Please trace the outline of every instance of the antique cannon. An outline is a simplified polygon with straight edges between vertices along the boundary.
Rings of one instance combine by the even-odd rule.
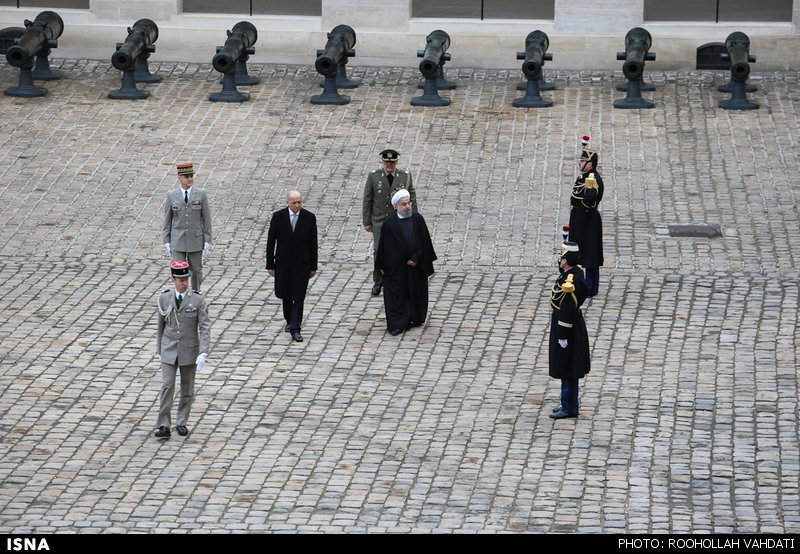
[[[424,89],[423,96],[412,98],[411,104],[425,106],[445,106],[450,104],[450,100],[438,96],[438,90],[445,89],[454,89],[456,85],[445,80],[443,70],[444,63],[450,60],[451,56],[447,51],[450,45],[450,37],[445,31],[435,30],[426,37],[427,47],[417,52],[417,56],[422,58],[419,64],[419,68],[425,80],[419,87]]]
[[[253,45],[257,42],[257,30],[254,25],[245,21],[236,24],[227,34],[228,37],[223,47],[217,47],[217,52],[212,60],[212,64],[215,69],[223,74],[222,83],[224,89],[220,92],[211,94],[209,99],[213,101],[240,102],[249,100],[249,94],[237,92],[236,85],[242,85],[247,86],[256,84],[261,80],[257,77],[252,77],[247,73],[246,62],[254,51]]]
[[[748,101],[746,95],[747,90],[746,82],[750,73],[749,63],[756,63],[756,57],[749,54],[750,41],[748,36],[741,32],[733,32],[727,38],[725,44],[727,52],[721,54],[722,59],[730,59],[731,67],[731,80],[727,89],[723,90],[723,85],[718,89],[725,92],[733,92],[730,99],[719,102],[719,106],[724,109],[750,110],[759,108],[759,104]]]
[[[617,52],[617,60],[625,60],[623,67],[623,73],[628,80],[626,85],[618,86],[617,90],[627,90],[626,99],[614,100],[614,107],[624,109],[653,108],[655,104],[643,100],[641,96],[641,90],[653,90],[642,84],[645,61],[656,60],[655,53],[649,52],[652,42],[651,34],[643,28],[637,27],[632,29],[626,34],[625,42],[626,52]]]
[[[10,65],[20,68],[20,77],[18,86],[7,89],[4,94],[11,96],[26,97],[44,96],[47,92],[45,88],[33,86],[33,79],[42,80],[53,80],[61,78],[61,72],[50,70],[48,57],[52,48],[57,48],[57,40],[63,32],[63,21],[57,13],[50,11],[43,11],[37,15],[33,22],[25,19],[24,23],[26,30],[7,51],[6,58]],[[36,56],[35,69],[33,59]]]
[[[545,60],[552,61],[552,54],[548,53],[549,40],[546,34],[539,30],[535,30],[526,36],[526,52],[517,52],[517,59],[524,60],[522,70],[527,79],[526,94],[523,98],[516,99],[511,103],[515,107],[548,107],[553,105],[552,101],[542,99],[540,93],[540,87],[543,81],[542,76],[542,70]]]
[[[162,76],[150,74],[147,60],[151,52],[155,51],[154,44],[158,37],[158,26],[150,19],[140,19],[134,23],[133,27],[128,27],[128,35],[124,43],[117,43],[117,50],[111,57],[112,64],[115,68],[122,71],[122,85],[120,89],[109,92],[108,97],[114,99],[141,99],[149,97],[149,92],[137,89],[136,82],[159,82]]]
[[[355,31],[347,25],[337,25],[327,36],[328,40],[324,50],[318,50],[315,65],[317,71],[324,76],[323,94],[312,96],[311,104],[333,104],[340,105],[349,103],[350,97],[338,94],[338,87],[351,88],[357,87],[359,83],[355,81],[348,81],[345,68],[348,58],[355,56],[354,46],[356,41]]]

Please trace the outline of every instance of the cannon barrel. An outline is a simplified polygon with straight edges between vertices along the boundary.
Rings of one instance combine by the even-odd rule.
[[[750,43],[749,38],[745,33],[739,32],[733,32],[727,38],[725,44],[727,52],[722,54],[723,59],[729,59],[731,63],[731,74],[733,80],[743,82],[747,80],[750,72],[749,62],[756,62],[756,57],[749,54],[749,49]]]
[[[337,25],[327,36],[328,40],[324,50],[319,54],[314,66],[318,72],[323,75],[330,76],[335,75],[339,64],[349,56],[355,55],[352,49],[356,41],[356,35],[353,29],[347,25]]]
[[[225,73],[235,69],[236,62],[242,55],[247,54],[247,50],[254,45],[257,40],[257,31],[254,25],[245,21],[236,24],[227,34],[228,38],[222,48],[214,57],[212,61],[213,66],[218,72]]]
[[[630,30],[626,35],[625,43],[626,49],[625,53],[619,52],[616,57],[621,60],[626,60],[623,66],[623,73],[630,81],[638,81],[642,77],[646,60],[655,60],[655,53],[648,53],[652,43],[652,39],[650,33],[643,28],[637,27]]]
[[[423,58],[418,66],[424,77],[436,78],[440,63],[442,59],[448,60],[450,56],[446,53],[450,45],[450,37],[444,30],[435,30],[429,34],[426,38],[427,45],[424,51],[418,51],[418,56]]]
[[[131,67],[134,61],[151,45],[158,39],[158,27],[151,19],[141,19],[134,23],[133,28],[128,28],[128,35],[125,41],[112,56],[112,65],[119,70],[125,70]]]
[[[33,57],[42,49],[56,46],[51,42],[56,40],[63,33],[63,21],[59,15],[52,11],[43,11],[37,15],[33,22],[25,19],[26,32],[18,39],[16,44],[10,47],[5,55],[10,65],[17,67],[21,67],[31,62]]]
[[[526,36],[526,48],[525,52],[517,52],[517,59],[524,59],[522,70],[526,77],[530,79],[538,78],[545,60],[552,60],[552,55],[546,52],[549,46],[549,39],[545,33],[539,30],[535,30]]]

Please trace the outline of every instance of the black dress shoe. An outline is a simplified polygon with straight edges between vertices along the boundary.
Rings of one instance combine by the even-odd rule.
[[[381,292],[382,288],[382,284],[379,283],[374,285],[371,292],[372,296],[378,296]]]
[[[285,327],[285,332],[290,332],[290,330],[288,324]]]
[[[577,414],[571,416],[568,411],[562,408],[557,411],[550,414],[549,417],[553,419],[576,418],[577,418]]]
[[[556,413],[562,410],[563,408],[562,406],[558,406],[552,410],[552,413]]]
[[[403,331],[403,329],[395,329],[389,331],[390,335],[395,336],[396,336],[402,333]]]
[[[291,335],[293,340],[297,342],[302,342],[303,338],[299,331],[300,330],[290,330]]]
[[[188,435],[188,430],[186,426],[178,425],[176,429],[179,435],[184,436]]]
[[[155,431],[154,436],[160,438],[168,438],[172,435],[169,428],[164,426],[160,426],[158,430]]]

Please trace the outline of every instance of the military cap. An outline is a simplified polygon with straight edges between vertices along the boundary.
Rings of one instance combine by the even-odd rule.
[[[570,266],[577,266],[579,262],[579,246],[577,243],[565,240],[562,244],[561,249],[561,258],[565,258]]]
[[[171,263],[171,274],[173,278],[189,278],[191,275],[188,262],[184,261],[178,261]]]
[[[192,163],[181,163],[177,165],[177,173],[179,176],[192,175],[194,172]]]
[[[396,162],[398,160],[399,154],[398,152],[392,149],[386,149],[380,153],[381,159],[384,161],[392,161]]]

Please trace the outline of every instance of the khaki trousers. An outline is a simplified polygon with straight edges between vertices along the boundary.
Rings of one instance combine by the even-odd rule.
[[[197,365],[182,365],[162,363],[162,387],[160,393],[160,405],[158,416],[157,427],[163,426],[169,428],[171,427],[171,412],[175,390],[175,383],[178,370],[181,372],[180,393],[176,424],[186,426],[189,417],[194,396],[194,384]]]
[[[172,250],[172,257],[173,261],[187,261],[192,274],[191,277],[191,286],[192,290],[201,291],[200,287],[202,283],[202,258],[203,252],[202,250],[194,252],[183,252]]]

